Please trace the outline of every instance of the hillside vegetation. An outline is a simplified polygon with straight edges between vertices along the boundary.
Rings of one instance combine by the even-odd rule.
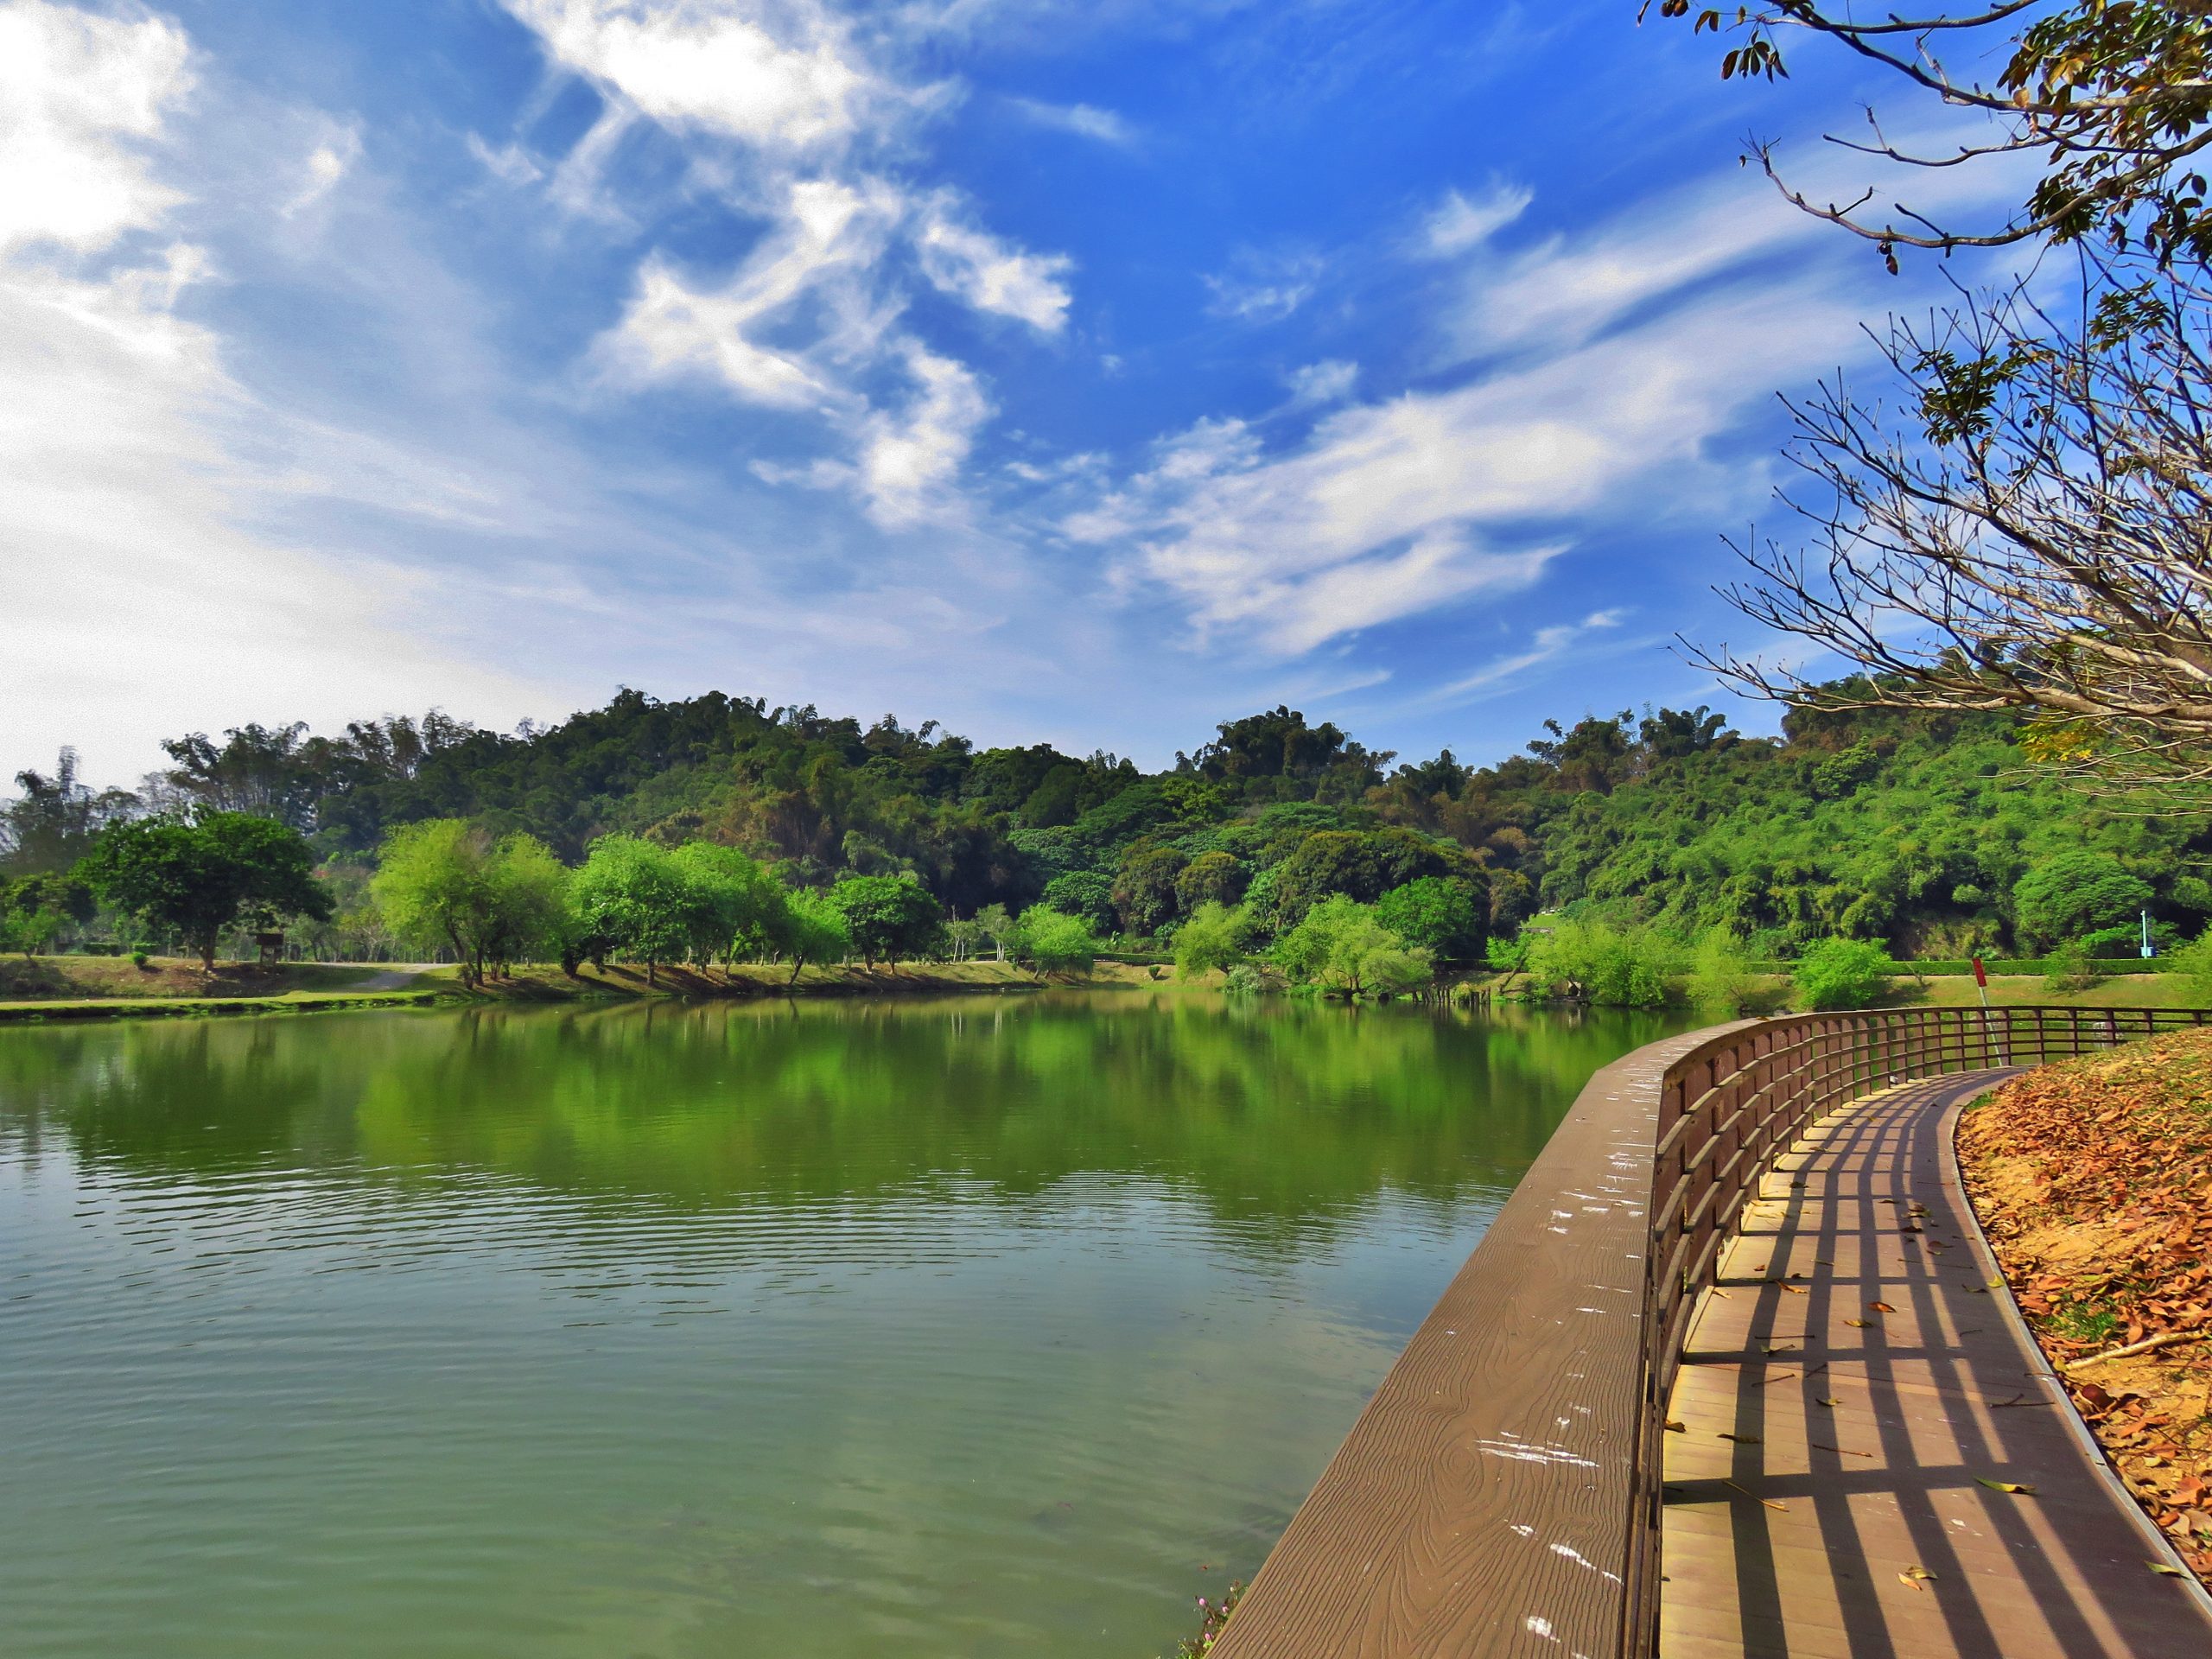
[[[107,823],[160,810],[218,810],[276,818],[308,837],[336,902],[333,917],[295,927],[327,954],[376,956],[380,923],[366,896],[374,854],[395,829],[435,819],[467,819],[493,836],[530,835],[571,866],[607,835],[740,849],[797,889],[825,887],[847,876],[912,876],[952,918],[1043,904],[1128,939],[1165,939],[1207,904],[1240,910],[1255,945],[1290,932],[1323,900],[1390,901],[1406,916],[1420,894],[1472,893],[1480,914],[1423,942],[1443,960],[1479,958],[1483,932],[1509,937],[1539,912],[1658,930],[1683,941],[1723,928],[1753,957],[1787,957],[1833,937],[1879,942],[1898,957],[2036,956],[2064,945],[2131,955],[2140,909],[2169,944],[2196,936],[2212,912],[2212,825],[2073,793],[2028,762],[2005,716],[1792,715],[1781,740],[1745,738],[1701,709],[1554,722],[1525,752],[1491,767],[1465,766],[1449,753],[1409,763],[1285,708],[1220,724],[1213,739],[1157,774],[1104,752],[1077,758],[1045,746],[983,750],[931,723],[862,722],[718,693],[671,703],[630,691],[556,726],[501,735],[436,715],[355,723],[337,738],[254,726],[168,744],[174,765],[137,792],[92,793],[69,772],[22,774],[0,854],[17,879],[73,868]]]

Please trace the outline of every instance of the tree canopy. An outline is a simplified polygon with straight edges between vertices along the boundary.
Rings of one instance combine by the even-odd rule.
[[[103,901],[114,908],[180,934],[210,969],[221,934],[242,921],[259,925],[292,916],[326,918],[333,909],[329,894],[314,878],[315,855],[298,832],[272,819],[226,811],[203,811],[192,817],[163,816],[111,825],[103,831],[79,868]]]

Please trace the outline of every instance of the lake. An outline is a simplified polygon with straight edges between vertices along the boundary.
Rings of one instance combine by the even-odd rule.
[[[378,1659],[1153,1659],[1192,1630],[1192,1599],[1254,1569],[1370,1392],[1593,1068],[1682,1024],[1662,1016],[1364,1009],[1165,991],[365,1014],[0,1028],[0,1648],[15,1659],[377,1656]]]

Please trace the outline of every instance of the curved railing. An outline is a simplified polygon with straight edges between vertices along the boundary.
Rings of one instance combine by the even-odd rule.
[[[1711,1283],[1720,1246],[1763,1177],[1810,1122],[1848,1102],[1915,1077],[2041,1065],[2212,1020],[2202,1010],[2034,1008],[1886,1010],[1751,1021],[1648,1046],[1595,1075],[1487,1234],[1392,1369],[1266,1562],[1213,1652],[1216,1659],[1451,1659],[1529,1654],[1649,1659],[1657,1643],[1662,1446],[1666,1410],[1698,1294]]]

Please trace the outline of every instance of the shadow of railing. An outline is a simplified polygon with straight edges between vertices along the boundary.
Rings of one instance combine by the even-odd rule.
[[[1552,1653],[1595,1659],[1649,1659],[1658,1641],[1662,1446],[1667,1409],[1696,1300],[1759,1181],[1811,1122],[1850,1102],[1913,1078],[2044,1064],[2212,1020],[2195,1009],[1889,1009],[1751,1021],[1649,1046],[1599,1071],[1369,1403],[1275,1547],[1213,1651],[1214,1659],[1420,1659]],[[1942,1467],[1919,1464],[1910,1478],[1948,1478]]]

